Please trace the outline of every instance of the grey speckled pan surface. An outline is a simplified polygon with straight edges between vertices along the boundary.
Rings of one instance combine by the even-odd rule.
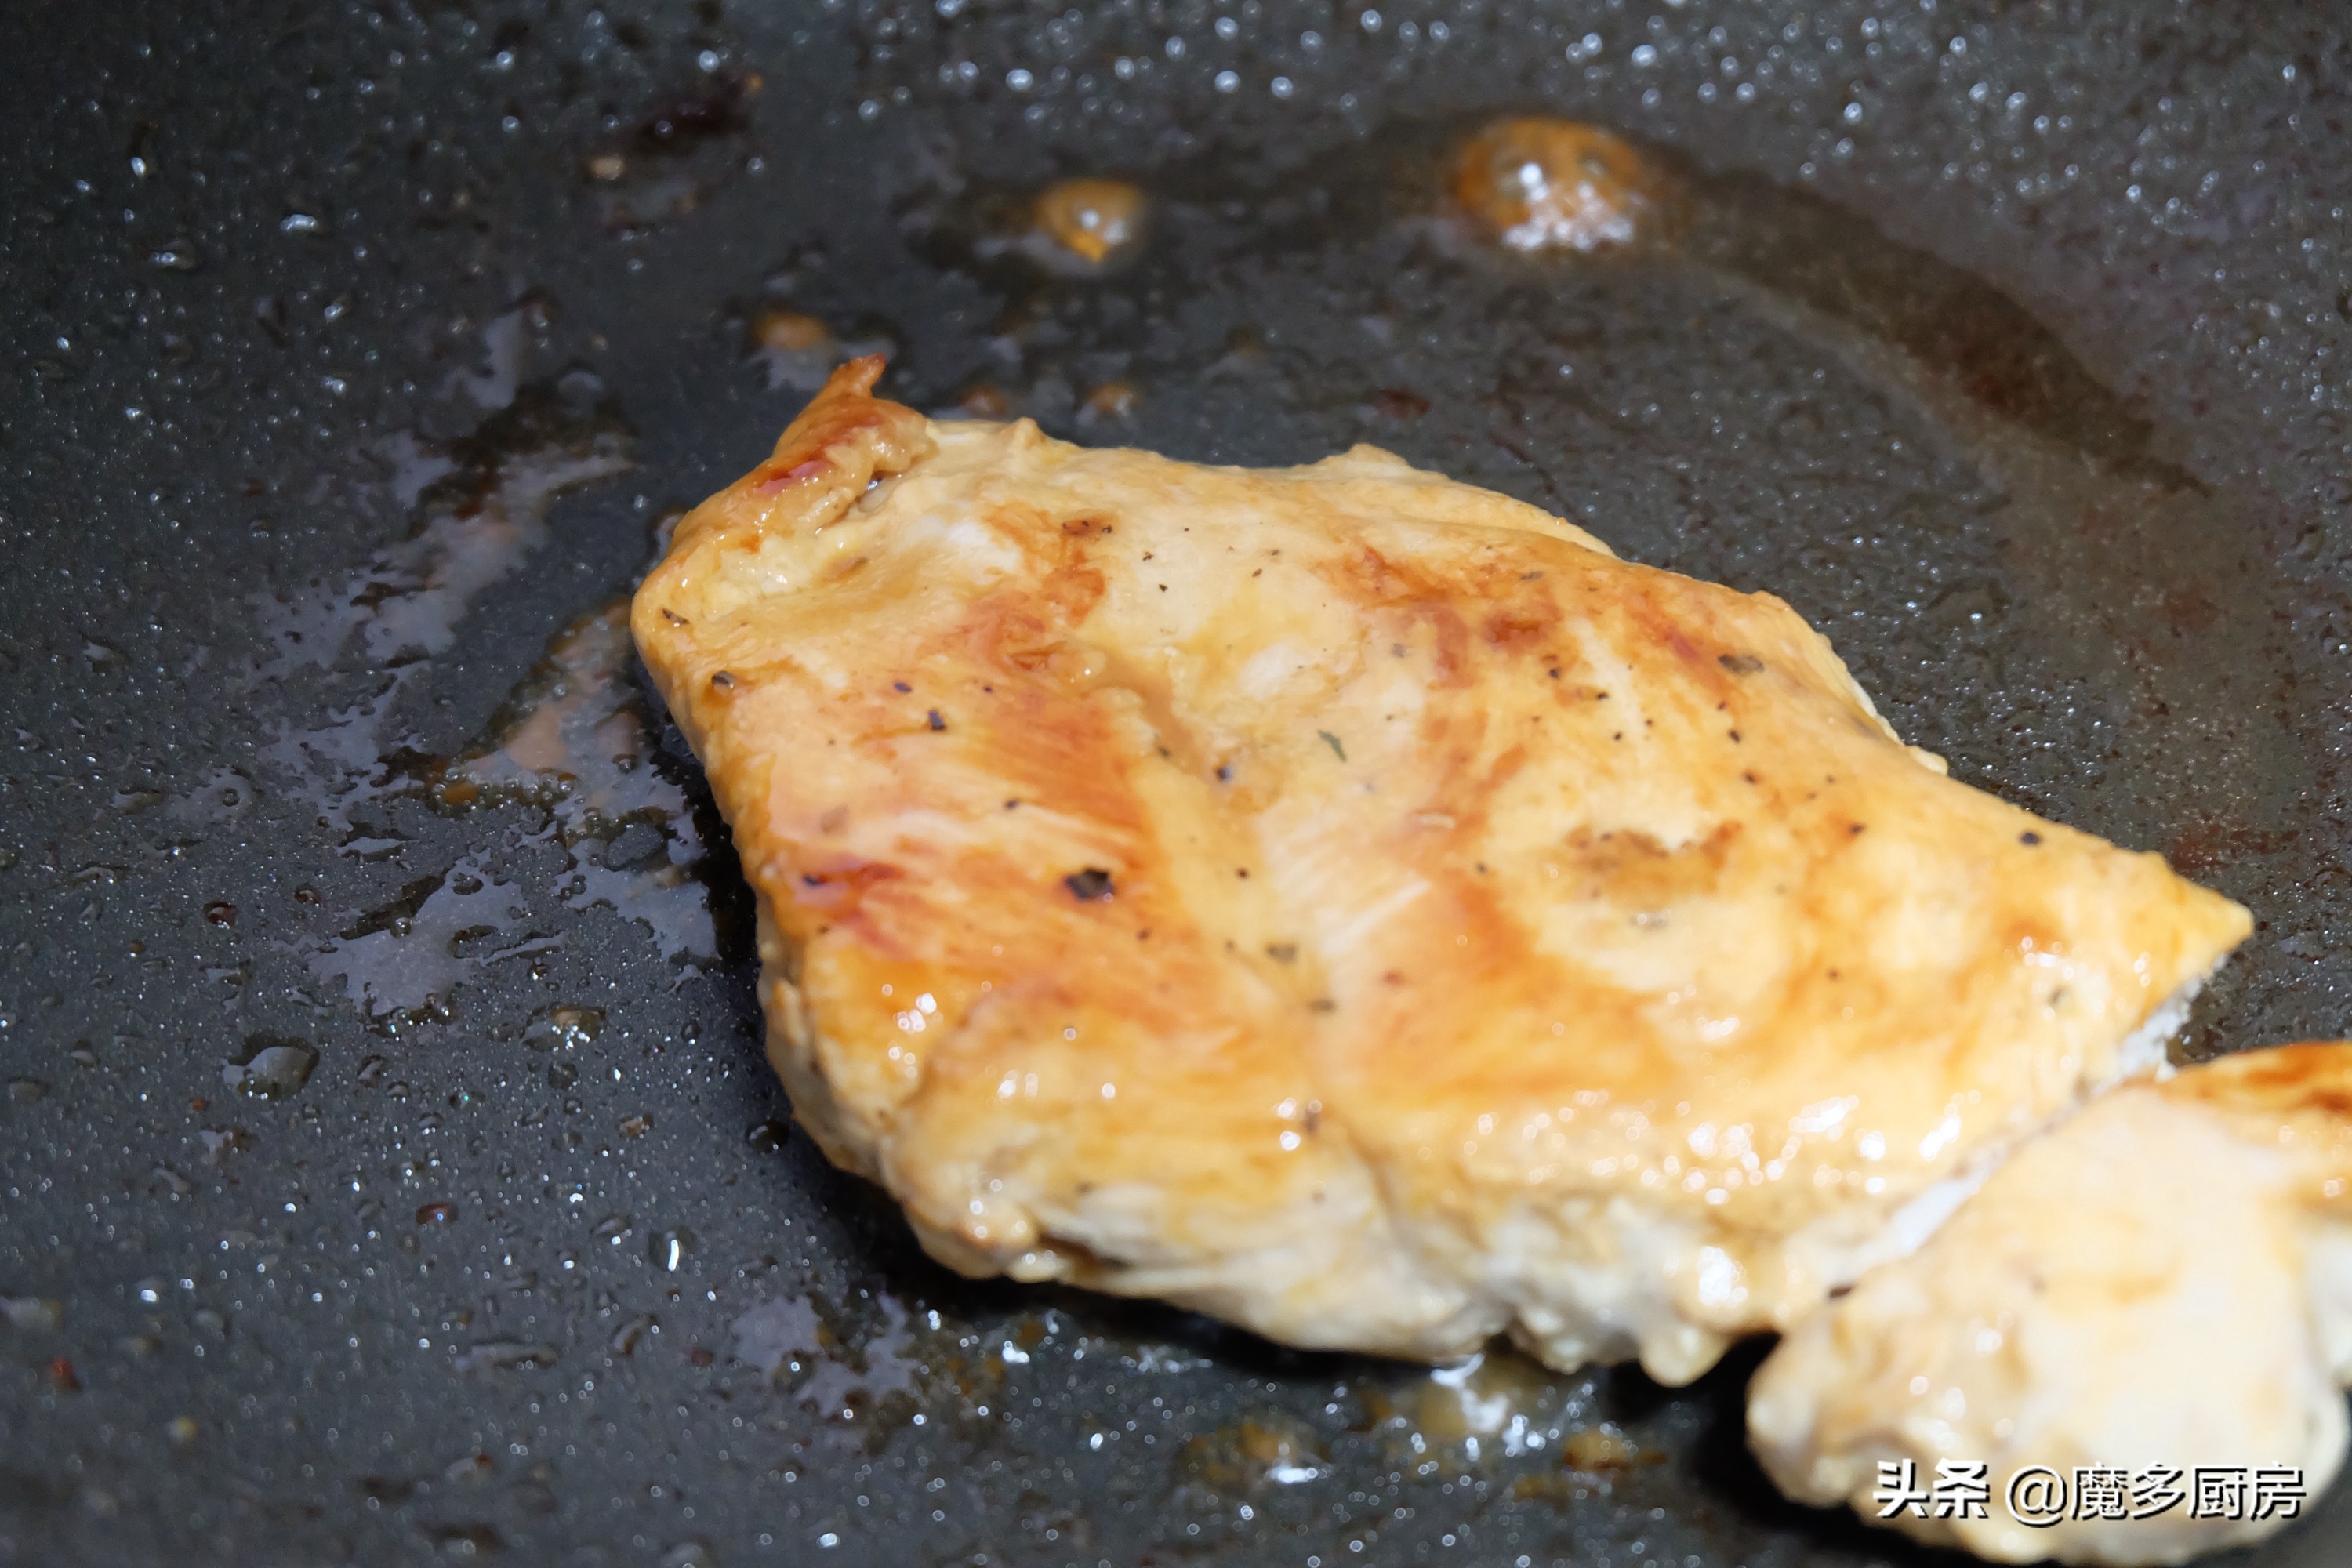
[[[1987,788],[2174,861],[2253,907],[2262,929],[2198,1010],[2189,1052],[2347,1031],[2346,704],[2352,692],[2346,17],[2340,8],[2039,5],[586,5],[48,6],[16,19],[0,78],[0,1563],[377,1564],[470,1557],[549,1564],[1412,1563],[1684,1568],[1929,1562],[1884,1535],[1778,1502],[1743,1456],[1738,1406],[1751,1352],[1678,1394],[1625,1370],[1559,1379],[1503,1356],[1455,1390],[1412,1369],[1286,1352],[1160,1309],[953,1279],[921,1259],[887,1201],[822,1163],[760,1059],[744,892],[692,765],[596,613],[642,571],[658,522],[763,455],[824,353],[751,353],[745,322],[783,308],[892,351],[895,395],[944,407],[982,383],[1058,433],[1231,462],[1298,462],[1360,439],[1573,516],[1633,557],[1782,594],[1829,633],[1900,729]],[[1687,183],[1695,218],[1680,255],[1617,265],[1507,266],[1447,240],[1430,193],[1450,140],[1496,109],[1548,109],[1619,126]],[[1118,172],[1159,199],[1139,259],[1097,280],[1054,279],[989,246],[992,214],[1048,177]],[[2340,1488],[2250,1563],[2328,1565],[2352,1552],[2352,1499]],[[551,738],[586,757],[563,799],[520,787],[514,751]],[[1124,419],[1084,411],[1108,381],[1137,391]]]

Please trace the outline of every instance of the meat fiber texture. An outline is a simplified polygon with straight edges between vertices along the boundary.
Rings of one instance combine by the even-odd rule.
[[[1635,1356],[1664,1383],[1695,1378],[1739,1334],[1791,1324],[1870,1264],[1912,1248],[2010,1147],[2158,1053],[2168,1014],[2249,931],[2246,911],[2165,867],[1947,779],[1938,759],[1901,744],[1822,638],[1783,603],[1625,562],[1578,527],[1363,447],[1297,469],[1226,469],[1053,441],[1030,423],[937,422],[870,395],[879,361],[845,364],[761,465],[686,518],[633,606],[637,645],[708,774],[758,900],[770,1052],[802,1120],[834,1160],[887,1188],[930,1253],[957,1269],[1169,1299],[1296,1344],[1447,1360],[1506,1331],[1556,1367]]]
[[[2269,1535],[2317,1499],[2341,1467],[2347,1434],[2342,1386],[2352,1378],[2352,1043],[2253,1050],[2116,1089],[2055,1130],[2028,1142],[1914,1256],[1882,1268],[1797,1325],[1759,1371],[1749,1393],[1750,1440],[1769,1475],[1790,1495],[1818,1504],[1851,1503],[1864,1518],[2000,1561],[2165,1564]],[[2007,1505],[2014,1478],[2035,1468],[2065,1480],[2061,1517],[2025,1524]],[[1989,1495],[1981,1514],[1936,1505],[1934,1481],[1951,1464],[1983,1463]],[[1890,1508],[1880,1466],[1910,1467],[1912,1500]],[[2237,1494],[2199,1495],[2198,1471],[2236,1479]]]

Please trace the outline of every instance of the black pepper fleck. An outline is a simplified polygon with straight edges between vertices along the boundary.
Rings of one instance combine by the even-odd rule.
[[[943,731],[949,726],[939,710],[933,709],[928,711],[928,727],[934,731]]]
[[[1065,877],[1063,881],[1076,898],[1082,901],[1097,901],[1111,899],[1114,890],[1111,873],[1107,869],[1090,867]]]
[[[2038,832],[2028,830],[2021,833],[2018,840],[2022,844],[2029,847],[2039,846],[2042,842],[2042,837]]]

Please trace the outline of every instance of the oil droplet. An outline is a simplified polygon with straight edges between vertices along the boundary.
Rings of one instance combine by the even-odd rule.
[[[633,1226],[632,1215],[616,1213],[608,1215],[598,1224],[591,1233],[594,1237],[617,1247],[630,1233]]]
[[[455,1219],[457,1211],[454,1205],[446,1201],[436,1201],[418,1206],[415,1215],[415,1223],[420,1226],[450,1223]]]
[[[479,855],[463,858],[445,873],[413,882],[394,902],[371,912],[308,958],[312,972],[322,979],[341,979],[350,998],[366,1010],[371,1019],[446,1017],[446,998],[463,977],[488,964],[555,946],[557,938],[525,934],[503,946],[498,941],[529,909],[519,888],[491,877]]]
[[[1115,380],[1095,386],[1088,395],[1080,414],[1081,422],[1126,421],[1135,414],[1139,394],[1131,383]]]
[[[1189,1440],[1180,1453],[1180,1464],[1191,1476],[1214,1491],[1228,1493],[1305,1483],[1330,1474],[1331,1467],[1319,1436],[1297,1419],[1277,1411],[1267,1411]]]
[[[1127,182],[1098,178],[1077,178],[1054,184],[1038,195],[1032,212],[1036,233],[1089,266],[1099,267],[1134,245],[1141,236],[1147,204],[1141,190]]]
[[[813,1298],[781,1297],[758,1303],[739,1316],[730,1327],[732,1357],[782,1385],[827,1417],[853,1417],[914,1393],[925,1373],[939,1371],[943,1363],[919,1352],[908,1309],[894,1297],[877,1292],[870,1300],[879,1321],[865,1311],[824,1305]],[[1001,1362],[990,1382],[1003,1374]],[[950,1352],[948,1362],[961,1359]]]
[[[573,1050],[593,1043],[601,1032],[605,1016],[600,1009],[574,1005],[554,1005],[537,1013],[524,1032],[524,1043],[534,1050]]]
[[[199,1140],[208,1157],[216,1163],[225,1162],[229,1156],[247,1152],[255,1146],[255,1139],[243,1128],[204,1128],[197,1132]]]
[[[1363,1408],[1387,1449],[1390,1464],[1428,1476],[1448,1464],[1516,1457],[1557,1444],[1565,1433],[1589,1421],[1590,1385],[1567,1383],[1526,1355],[1507,1349],[1491,1349],[1459,1363],[1401,1379],[1381,1378],[1360,1393]]]
[[[521,1367],[541,1368],[556,1365],[560,1352],[551,1344],[501,1341],[477,1344],[454,1358],[453,1368],[461,1373],[509,1370]],[[461,1460],[457,1464],[462,1467],[468,1463]]]
[[[205,906],[203,912],[205,920],[210,923],[224,927],[235,927],[238,911],[234,904],[225,901],[214,901]]]
[[[630,674],[636,659],[628,627],[629,600],[617,599],[575,620],[551,642],[546,656],[509,698],[483,742],[446,766],[433,794],[437,805],[451,812],[502,802],[526,802],[549,811],[572,858],[572,880],[562,889],[569,909],[607,905],[646,926],[670,962],[690,961],[717,953],[717,932],[707,892],[696,877],[705,855],[684,791],[653,759],[655,721]]]
[[[695,1248],[697,1238],[691,1230],[680,1227],[656,1231],[649,1239],[648,1255],[655,1267],[666,1272],[677,1272]]]
[[[56,1299],[25,1296],[21,1297],[0,1297],[0,1317],[15,1331],[28,1332],[53,1332],[62,1328],[64,1321],[64,1304]]]
[[[634,658],[626,599],[614,600],[574,619],[550,642],[544,655],[494,716],[484,741],[446,765],[433,792],[436,804],[449,811],[517,800],[537,805],[555,815],[568,842],[586,834],[612,831],[629,819],[666,820],[686,811],[686,798],[675,784],[646,763],[653,749],[646,715],[626,674]]]
[[[830,331],[822,321],[813,316],[787,310],[772,310],[762,314],[753,321],[751,329],[755,342],[761,348],[782,352],[799,352],[819,347],[831,338]]]
[[[559,495],[624,473],[633,465],[623,435],[563,407],[542,389],[519,386],[528,337],[520,314],[511,311],[484,334],[493,370],[464,383],[478,402],[505,405],[468,436],[434,447],[405,436],[378,449],[391,469],[388,496],[403,508],[416,508],[419,527],[409,538],[378,551],[365,564],[257,604],[259,626],[272,650],[257,663],[253,676],[293,689],[310,683],[310,670],[334,668],[348,650],[381,675],[373,692],[311,727],[284,731],[260,749],[260,762],[286,788],[310,796],[324,826],[356,834],[353,812],[376,800],[411,791],[415,783],[384,755],[385,731],[407,689],[457,638],[460,624],[478,596],[515,573],[551,535],[547,515]]]
[[[270,1100],[288,1098],[301,1089],[318,1064],[319,1053],[306,1041],[258,1034],[247,1037],[247,1053],[243,1059],[224,1064],[223,1082],[249,1097]]]
[[[816,391],[845,353],[823,320],[796,311],[775,310],[760,313],[748,323],[753,359],[764,367],[771,390],[791,387],[802,391]]]
[[[958,406],[962,413],[975,418],[992,420],[1003,420],[1011,415],[1011,403],[1003,390],[992,383],[980,383],[967,389],[959,399]]]
[[[1583,253],[1635,240],[1659,203],[1653,177],[1639,154],[1625,142],[1594,127],[1557,118],[1527,117],[1498,121],[1465,144],[1453,172],[1453,194],[1459,205],[1507,247],[1526,252],[1568,247]]]
[[[783,1148],[790,1138],[791,1123],[778,1119],[771,1119],[755,1124],[747,1130],[746,1142],[753,1151],[763,1153],[773,1152]]]
[[[467,1558],[488,1555],[503,1552],[505,1540],[493,1526],[485,1522],[460,1522],[437,1525],[432,1530],[431,1538],[438,1552],[454,1558]]]
[[[1634,1444],[1611,1426],[1603,1425],[1585,1428],[1570,1435],[1562,1444],[1562,1461],[1570,1468],[1591,1473],[1602,1473],[1629,1467],[1635,1462],[1639,1453]]]

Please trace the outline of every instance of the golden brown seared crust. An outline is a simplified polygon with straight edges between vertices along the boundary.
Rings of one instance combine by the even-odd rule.
[[[708,765],[712,732],[703,720],[714,701],[723,704],[730,685],[711,686],[729,645],[697,632],[698,621],[710,627],[740,606],[745,595],[730,572],[729,553],[757,553],[764,542],[808,536],[838,519],[877,479],[904,471],[934,451],[928,421],[913,410],[870,395],[886,361],[877,353],[843,363],[780,437],[771,457],[678,521],[664,559],[635,595],[631,612],[632,633],[670,710]],[[683,682],[691,671],[695,689]]]
[[[820,529],[858,498],[872,479],[903,471],[934,450],[924,416],[902,405],[871,397],[871,389],[886,367],[883,356],[875,353],[846,362],[781,437],[771,457],[684,518],[673,536],[672,554],[690,554],[708,543],[772,530]]]
[[[1954,783],[1895,739],[1827,645],[1787,605],[1618,560],[1580,528],[1365,447],[1292,470],[1222,469],[1051,441],[1031,425],[939,424],[870,396],[871,363],[845,368],[758,470],[688,518],[632,614],[640,648],[708,772],[761,909],[772,1055],[827,1150],[890,1187],[935,1253],[955,1265],[1169,1296],[1300,1342],[1445,1356],[1512,1325],[1558,1362],[1639,1351],[1660,1376],[1695,1376],[1731,1334],[1786,1321],[1839,1282],[1904,1205],[1961,1174],[2129,1067],[2123,1042],[2244,936],[2245,911],[2136,856]]]

